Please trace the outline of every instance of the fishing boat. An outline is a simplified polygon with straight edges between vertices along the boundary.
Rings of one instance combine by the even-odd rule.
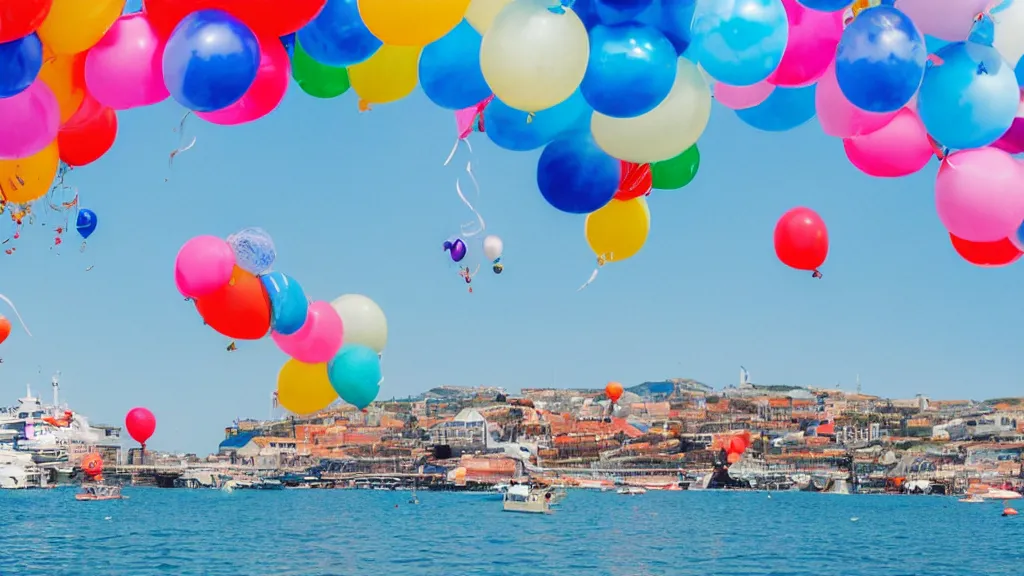
[[[550,492],[546,490],[535,490],[525,485],[516,485],[510,487],[503,497],[503,510],[511,512],[547,514],[551,512],[550,505],[550,501],[552,497]]]
[[[621,495],[634,496],[646,494],[648,492],[645,488],[634,486],[628,486],[617,489],[617,494]]]
[[[84,485],[82,491],[75,495],[76,500],[83,501],[116,500],[127,499],[121,493],[121,488],[118,486],[100,484]]]

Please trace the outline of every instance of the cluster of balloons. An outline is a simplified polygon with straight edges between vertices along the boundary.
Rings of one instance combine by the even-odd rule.
[[[486,259],[490,264],[492,271],[496,274],[500,274],[504,271],[504,266],[501,262],[503,251],[503,242],[500,237],[493,235],[489,235],[483,238],[482,247],[482,251]],[[452,262],[459,263],[463,261],[469,253],[469,249],[467,244],[463,238],[456,237],[445,241],[442,247],[449,255]]]
[[[717,438],[713,449],[726,450],[727,464],[733,464],[739,461],[742,456],[751,444],[751,435],[749,431],[744,431],[739,433]]]

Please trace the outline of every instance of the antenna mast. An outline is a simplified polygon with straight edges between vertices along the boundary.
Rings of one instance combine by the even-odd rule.
[[[859,374],[857,374],[856,377],[856,392],[859,396],[861,393],[861,384]]]

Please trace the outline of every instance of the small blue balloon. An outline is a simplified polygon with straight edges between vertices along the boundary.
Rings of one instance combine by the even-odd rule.
[[[995,23],[989,15],[983,14],[973,24],[966,41],[987,46],[993,46],[995,35]]]
[[[450,32],[440,39],[426,46],[422,51],[419,62],[419,79],[424,92],[431,101],[440,107],[455,110],[466,108],[475,105],[491,95],[491,90],[484,79],[480,65],[479,55],[482,37],[469,23],[464,20]]]
[[[122,14],[124,15],[142,12],[143,10],[143,0],[128,0],[125,4]]]
[[[270,302],[272,314],[271,319],[271,326],[274,331],[283,335],[293,334],[301,329],[307,319],[309,302],[303,289],[299,283],[291,277],[280,272],[271,272],[259,278],[267,291]]]
[[[189,14],[176,26],[165,47],[162,61],[165,84],[173,98],[185,107],[195,111],[208,112],[222,109],[238,101],[248,90],[254,82],[260,62],[260,48],[255,35],[246,25],[226,12],[219,10],[201,10]]]
[[[1024,56],[1018,62],[1015,67],[1015,73],[1018,83],[1021,88],[1024,88]]]
[[[8,98],[20,93],[29,87],[35,80],[41,68],[43,57],[43,51],[41,42],[35,32],[21,38],[0,44],[0,98]]]
[[[576,0],[571,5],[572,9],[582,22],[587,30],[600,23],[600,19],[597,10],[597,0]]]
[[[1017,244],[1024,245],[1024,224],[1022,224],[1018,229],[1016,233],[1017,240]]]
[[[328,376],[332,386],[342,399],[360,410],[369,406],[379,393],[382,377],[379,354],[367,346],[351,344],[342,347],[334,358],[328,364]]]
[[[317,16],[297,33],[298,40],[305,52],[315,61],[334,67],[345,67],[366,61],[382,46],[382,42],[370,32],[360,18],[356,0],[328,0],[325,6]]]
[[[600,20],[603,24],[610,25],[625,23],[633,20],[652,5],[653,0],[594,0],[594,4],[595,10]]]
[[[797,0],[797,2],[807,8],[818,11],[827,12],[834,12],[848,8],[853,2],[853,0]]]
[[[923,78],[928,55],[922,35],[909,17],[893,7],[879,6],[862,11],[844,31],[838,46],[835,67],[839,87],[850,103],[863,110],[880,113],[897,111],[909,102],[917,91]]]
[[[549,143],[560,135],[569,131],[588,129],[592,110],[586,102],[581,93],[577,90],[570,98],[551,108],[530,114],[510,107],[496,98],[489,103],[484,111],[484,130],[489,139],[501,148],[513,151],[527,151],[539,148]]]
[[[655,0],[648,9],[636,17],[636,21],[657,28],[670,40],[680,56],[684,55],[691,45],[691,28],[696,6],[696,0]]]
[[[709,75],[719,81],[736,86],[751,85],[766,79],[779,66],[788,41],[789,26],[784,6],[781,0],[727,0],[715,1],[701,0],[696,6],[692,27],[693,42],[699,62]]]
[[[796,88],[775,88],[766,100],[757,106],[750,108],[735,111],[738,117],[747,124],[760,130],[775,132],[787,131],[803,124],[815,116],[815,96],[816,88],[814,84],[806,87]]]
[[[230,235],[226,240],[233,250],[236,260],[236,264],[241,268],[255,275],[263,274],[271,268],[276,258],[276,247],[270,235],[261,228],[247,228]]]
[[[666,36],[653,27],[632,23],[613,26],[599,25],[590,30],[590,56],[585,75],[580,86],[580,91],[595,111],[615,118],[629,118],[639,116],[653,109],[664,100],[671,90],[676,76],[678,54]]]
[[[956,42],[940,50],[936,55],[941,60],[941,64],[929,66],[926,72],[918,94],[917,111],[929,134],[945,147],[953,149],[980,148],[993,143],[1009,130],[1016,116],[1020,100],[1020,90],[1013,70],[993,47],[967,42]]]
[[[546,146],[540,157],[537,170],[538,187],[545,200],[558,210],[576,214],[586,214],[596,211],[611,201],[617,190],[621,174],[620,161],[610,156],[598,147],[590,133],[581,131],[563,135]]]
[[[80,209],[76,219],[76,229],[83,239],[87,239],[96,229],[98,222],[97,215],[91,209]]]
[[[290,33],[290,34],[280,37],[280,40],[286,51],[290,59],[294,57],[294,53],[296,38],[296,33]]]

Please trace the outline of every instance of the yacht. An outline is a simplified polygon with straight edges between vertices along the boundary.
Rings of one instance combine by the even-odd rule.
[[[511,486],[503,496],[503,510],[511,512],[547,514],[551,512],[550,504],[551,494],[546,489],[540,490],[531,489],[528,485],[516,484],[518,485]]]

